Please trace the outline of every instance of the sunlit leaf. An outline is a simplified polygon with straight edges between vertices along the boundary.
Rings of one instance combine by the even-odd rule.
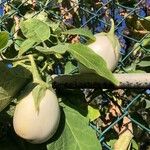
[[[89,105],[88,108],[88,116],[91,122],[92,121],[93,121],[99,117],[100,117],[100,113],[99,109],[93,107]]]
[[[142,61],[136,65],[138,65],[138,66],[142,67],[146,67],[150,66],[150,61]]]
[[[132,150],[139,150],[139,147],[137,142],[133,139],[132,140],[131,144],[132,142]]]
[[[55,140],[51,143],[47,145],[47,149],[50,150],[88,150],[100,150],[102,149],[100,144],[96,137],[96,133],[95,132],[88,124],[88,119],[80,114],[79,112],[71,108],[66,105],[63,105],[63,109],[65,114],[65,126],[59,138],[55,141]]]
[[[56,54],[54,53],[64,54],[68,49],[68,44],[58,44],[58,45],[50,47],[51,48],[48,47],[36,46],[36,49],[42,53],[45,54]]]
[[[49,26],[45,23],[39,20],[34,18],[31,18],[27,20],[21,22],[20,25],[21,30],[26,38],[29,38],[35,41],[36,42],[42,42],[46,40],[50,37],[50,30]]]
[[[68,52],[72,54],[72,56],[85,66],[90,69],[94,70],[96,74],[97,73],[100,76],[105,78],[109,80],[115,84],[119,84],[118,83],[117,79],[113,76],[112,72],[107,68],[107,65],[103,58],[98,55],[91,50],[91,49],[86,46],[82,44],[78,44],[80,43],[76,44],[70,44],[69,47]]]
[[[0,34],[0,51],[7,45],[9,38],[9,33],[4,31],[1,31]]]
[[[68,61],[65,66],[65,70],[64,74],[70,74],[70,73],[75,71],[77,68],[71,61]]]
[[[32,48],[35,43],[36,42],[32,39],[31,38],[27,39],[23,42],[22,43],[19,49],[19,54],[18,55],[20,56],[30,49],[31,48]]]

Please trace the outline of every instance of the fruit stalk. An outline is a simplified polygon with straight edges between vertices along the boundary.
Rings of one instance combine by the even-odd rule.
[[[31,66],[32,70],[31,70],[33,77],[33,82],[36,83],[43,85],[47,88],[49,88],[49,85],[45,82],[43,81],[38,71],[38,69],[34,60],[34,59],[33,55],[28,55],[28,57],[31,63]]]

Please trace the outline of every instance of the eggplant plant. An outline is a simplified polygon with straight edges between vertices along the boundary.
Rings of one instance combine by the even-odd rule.
[[[98,118],[102,118],[103,123],[98,126],[104,126],[102,128],[113,122],[109,116],[117,117],[113,110],[115,108],[119,117],[121,114],[122,101],[114,96],[111,95],[109,90],[100,90],[92,92],[92,96],[87,94],[83,89],[62,89],[61,86],[56,89],[53,83],[55,75],[60,76],[67,75],[73,77],[74,75],[81,76],[78,80],[82,80],[87,79],[88,74],[96,75],[101,78],[102,82],[105,79],[115,86],[119,86],[119,81],[112,73],[116,69],[121,56],[120,52],[121,46],[118,36],[116,36],[114,20],[110,17],[107,23],[107,31],[94,34],[87,28],[76,27],[69,23],[73,20],[70,16],[76,16],[80,21],[82,18],[78,12],[80,1],[68,1],[73,8],[70,12],[66,13],[66,8],[63,9],[64,1],[60,0],[49,1],[44,0],[36,1],[20,1],[12,0],[10,3],[18,10],[19,14],[14,13],[14,9],[8,5],[2,20],[5,20],[5,28],[8,32],[0,31],[0,66],[1,70],[0,75],[0,108],[1,114],[6,112],[11,117],[10,126],[13,140],[20,144],[18,149],[45,149],[52,150],[63,149],[68,150],[73,149],[86,150],[98,150],[103,148],[98,140],[100,138],[89,125],[92,122],[98,122]],[[122,144],[122,147],[128,148],[131,142],[134,143],[132,134],[127,130],[124,135],[120,135],[125,123],[129,123],[130,130],[134,130],[128,117],[124,117],[122,126],[116,131],[118,138],[113,145],[117,149]],[[93,104],[93,99],[97,99],[97,93],[100,97],[101,104],[97,105]],[[96,0],[94,1],[87,1],[88,7],[96,1],[96,7],[103,6]],[[105,93],[111,100],[104,101]],[[110,141],[106,144],[112,146]],[[69,83],[69,78],[64,81]],[[102,107],[100,110],[96,107]],[[124,137],[126,139],[123,145]],[[108,3],[103,1],[103,4]],[[126,77],[124,81],[128,80]],[[108,123],[105,123],[106,119]]]

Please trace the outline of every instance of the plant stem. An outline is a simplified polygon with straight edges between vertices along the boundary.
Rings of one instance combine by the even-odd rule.
[[[49,1],[50,0],[47,0],[45,3],[45,7],[48,5]]]
[[[43,81],[42,80],[39,74],[36,64],[34,60],[33,55],[28,55],[28,57],[31,63],[32,70],[33,78],[34,82],[38,83],[39,81]]]
[[[45,82],[43,81],[39,73],[38,69],[34,60],[34,59],[33,55],[28,55],[28,57],[31,63],[31,69],[32,67],[31,73],[32,71],[33,79],[34,83],[36,83],[40,84],[45,87],[48,88],[51,86],[49,85]]]
[[[30,59],[28,57],[28,55],[19,57],[20,58],[6,58],[2,53],[1,55],[1,60],[0,61],[9,61],[14,62],[24,60]],[[33,57],[37,57],[39,55],[35,54],[33,54],[32,53]]]
[[[31,62],[31,66],[32,70],[31,70],[33,77],[33,82],[39,84],[41,86],[43,86],[41,87],[45,89],[46,87],[46,89],[50,87],[47,83],[43,81],[39,73],[38,69],[34,60],[34,59],[33,55],[28,55],[30,62]],[[36,96],[35,97],[33,93],[35,107],[38,114],[39,110],[39,103],[40,105],[39,100]],[[37,102],[38,99],[38,104]]]
[[[46,61],[45,63],[41,70],[39,71],[42,72],[47,68],[48,64]]]
[[[109,35],[114,36],[115,27],[114,22],[114,20],[112,19],[110,19],[111,23],[111,27],[109,32],[108,33]]]

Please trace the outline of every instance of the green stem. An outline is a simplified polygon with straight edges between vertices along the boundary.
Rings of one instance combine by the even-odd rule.
[[[45,87],[48,88],[50,87],[50,85],[43,81],[39,73],[38,69],[34,60],[34,59],[33,55],[28,55],[29,59],[31,63],[32,72],[33,78],[34,83],[36,83],[40,84]]]
[[[51,36],[55,37],[59,37],[56,35],[51,33]]]
[[[39,74],[36,64],[34,60],[33,55],[28,55],[28,57],[31,63],[32,70],[33,78],[34,82],[38,83],[39,81],[43,81],[42,80]]]
[[[45,42],[42,42],[43,47],[46,48],[47,48],[47,46]]]
[[[31,70],[31,66],[23,64],[25,63],[20,61],[19,62],[15,62],[13,63],[13,67],[15,67],[19,65],[25,68],[30,71]]]
[[[1,53],[1,58],[6,61],[17,62],[17,61],[28,60],[29,59],[27,55],[26,56],[22,56],[18,58],[7,58],[2,54]],[[37,57],[39,55],[35,54],[31,54],[34,56],[32,57]]]
[[[108,33],[109,35],[114,36],[115,27],[114,22],[114,21],[111,17],[110,22],[111,20],[111,27],[109,32]]]
[[[47,68],[48,64],[46,61],[43,67],[42,66],[41,72],[42,72]]]
[[[45,8],[48,4],[49,2],[49,0],[47,0],[45,4]]]

